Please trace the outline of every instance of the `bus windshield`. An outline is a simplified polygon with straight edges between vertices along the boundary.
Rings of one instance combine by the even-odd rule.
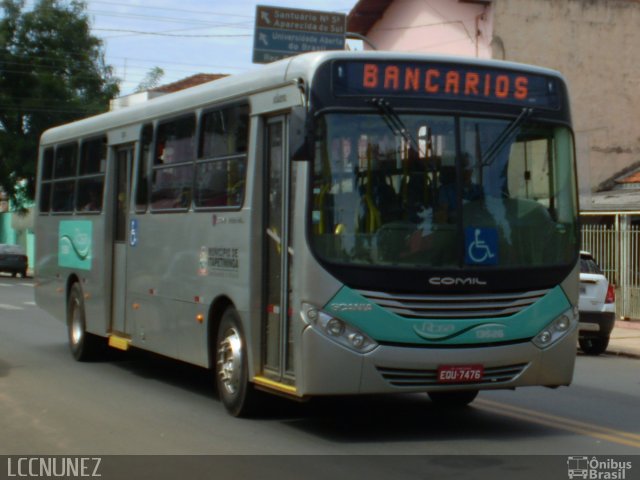
[[[577,209],[572,134],[568,127],[536,122],[526,114],[515,120],[442,115],[400,114],[391,119],[383,113],[329,113],[317,118],[315,152],[312,184],[311,245],[318,258],[332,263],[382,266],[417,269],[440,268],[489,268],[538,267],[567,265],[574,261],[577,242]]]

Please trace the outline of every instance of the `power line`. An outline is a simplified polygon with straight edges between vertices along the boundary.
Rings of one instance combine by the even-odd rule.
[[[125,3],[101,1],[90,1],[89,4],[103,4],[113,6],[122,6],[130,8],[141,8],[145,10],[156,10],[170,12],[174,12],[187,13],[199,15],[209,15],[229,17],[249,18],[253,19],[255,15],[245,15],[233,14],[226,12],[218,12],[190,10],[163,7],[141,6],[133,5],[129,3]]]
[[[91,13],[102,16],[142,20],[158,22],[173,23],[185,24],[186,23],[204,25],[209,25],[213,27],[236,27],[238,26],[248,28],[252,27],[254,23],[245,21],[239,22],[220,22],[212,23],[212,21],[203,20],[191,18],[182,18],[158,16],[115,12],[105,12],[95,10],[97,11],[88,11]]]
[[[197,38],[221,38],[244,37],[252,37],[254,34],[176,34],[164,32],[155,32],[121,29],[94,28],[91,30],[98,31],[102,31],[126,33],[131,33],[139,35],[161,36],[170,37]]]

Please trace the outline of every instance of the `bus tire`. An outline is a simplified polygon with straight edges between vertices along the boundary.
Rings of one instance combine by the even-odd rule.
[[[257,397],[258,393],[248,379],[248,359],[246,341],[241,326],[239,315],[233,307],[228,307],[223,313],[218,330],[215,347],[215,367],[216,383],[220,399],[228,412],[235,417],[246,417],[256,413],[257,409]]]
[[[441,407],[445,407],[460,408],[469,405],[478,396],[478,390],[464,390],[462,391],[439,391],[429,392],[428,394],[432,402]]]
[[[83,294],[81,288],[78,283],[74,283],[70,290],[67,306],[67,317],[68,337],[70,350],[74,358],[78,361],[87,361],[99,359],[105,348],[103,339],[86,331],[86,319]]]

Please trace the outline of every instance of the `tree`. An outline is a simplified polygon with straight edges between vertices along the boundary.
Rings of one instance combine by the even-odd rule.
[[[105,65],[102,41],[91,34],[85,2],[74,0],[63,6],[59,0],[38,0],[31,11],[24,10],[24,0],[0,0],[4,16],[0,21],[0,186],[14,202],[20,203],[24,196],[33,200],[39,136],[48,128],[105,111],[110,100],[119,93],[118,80],[113,76],[112,67]],[[15,185],[23,185],[27,184],[23,191]]]
[[[160,81],[165,74],[164,70],[160,67],[156,66],[147,72],[145,76],[135,90],[135,92],[143,92],[149,90],[158,86]]]

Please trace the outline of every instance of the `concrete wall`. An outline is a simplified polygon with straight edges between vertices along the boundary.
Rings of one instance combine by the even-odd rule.
[[[452,0],[431,0],[427,2],[420,0],[395,0],[366,35],[375,44],[378,50],[390,50],[412,52],[423,52],[453,55],[476,56],[489,59],[491,53],[491,15],[484,15],[489,9],[481,5],[460,3]]]
[[[633,0],[493,0],[493,57],[550,67],[561,71],[568,80],[571,92],[574,127],[576,131],[580,181],[583,191],[588,186],[594,189],[613,176],[640,162],[640,2]]]

